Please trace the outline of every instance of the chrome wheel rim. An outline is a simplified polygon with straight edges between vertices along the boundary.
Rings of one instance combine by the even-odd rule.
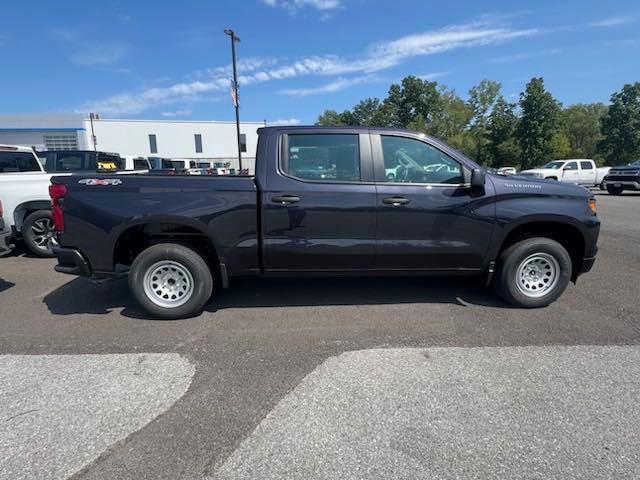
[[[522,261],[517,271],[516,278],[518,288],[522,293],[528,297],[535,298],[543,297],[555,288],[559,280],[560,272],[560,267],[558,262],[552,255],[545,253],[537,253],[531,255]]]
[[[189,270],[183,265],[177,262],[169,260],[163,260],[155,263],[147,269],[144,278],[144,291],[147,297],[155,304],[164,308],[175,308],[185,304],[190,299],[193,294],[195,286],[193,278]]]
[[[45,250],[49,250],[51,246],[57,244],[54,235],[55,234],[52,221],[48,218],[42,218],[35,221],[31,226],[32,238],[33,243],[39,248]]]

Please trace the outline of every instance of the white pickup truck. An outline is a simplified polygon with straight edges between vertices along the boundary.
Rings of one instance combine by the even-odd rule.
[[[84,171],[91,168],[82,164],[83,152],[67,152],[64,161],[70,165],[69,170],[58,169],[54,172],[46,172],[42,165],[46,158],[47,169],[61,163],[60,157],[60,152],[44,152],[40,154],[43,158],[41,162],[30,147],[9,145],[0,145],[0,200],[3,206],[3,218],[5,226],[11,233],[11,238],[4,237],[5,244],[16,238],[22,237],[27,247],[35,254],[41,257],[53,257],[52,247],[54,240],[48,187],[52,176],[70,175],[77,171]],[[149,163],[146,159],[142,162],[132,157],[124,157],[123,165],[128,172],[120,171],[116,173],[143,173],[148,172]]]
[[[52,228],[48,188],[52,174],[46,173],[32,149],[25,147],[6,145],[0,145],[0,199],[3,205],[3,216],[5,227],[11,230],[13,237],[22,236],[27,247],[38,256],[47,257],[54,256],[51,250]]]
[[[521,176],[555,180],[568,183],[572,183],[587,186],[600,186],[611,167],[597,167],[594,161],[590,159],[570,159],[566,160],[555,160],[548,163],[540,168],[524,170],[517,175]]]

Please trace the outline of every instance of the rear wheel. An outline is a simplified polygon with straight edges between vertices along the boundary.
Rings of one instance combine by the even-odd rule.
[[[508,248],[501,254],[494,286],[497,292],[504,300],[513,305],[528,308],[544,307],[552,303],[560,297],[565,290],[571,278],[572,270],[571,257],[564,247],[557,242],[548,238],[531,238],[521,241]]]
[[[612,185],[608,185],[607,188],[607,192],[612,195],[618,195],[622,194],[623,190],[624,190],[622,186],[618,187]]]
[[[149,247],[137,256],[131,267],[129,275],[129,286],[138,303],[148,312],[156,318],[165,319],[183,318],[199,314],[211,296],[213,289],[213,278],[208,265],[199,253],[183,245],[164,243]]]
[[[52,248],[55,243],[54,233],[54,229],[51,212],[48,210],[38,210],[27,216],[22,227],[22,233],[26,246],[36,255],[40,257],[51,257],[55,256],[53,252]]]

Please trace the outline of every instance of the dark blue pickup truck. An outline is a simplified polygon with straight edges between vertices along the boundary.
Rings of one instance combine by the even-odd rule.
[[[104,278],[128,275],[131,292],[146,310],[158,318],[179,318],[199,313],[215,291],[228,286],[229,278],[244,275],[280,276],[381,275],[483,275],[505,301],[521,307],[543,307],[556,300],[571,281],[591,269],[595,259],[599,225],[593,195],[583,187],[550,181],[490,175],[462,154],[426,135],[399,130],[314,127],[272,127],[260,129],[255,176],[218,177],[137,175],[53,177],[50,189],[59,244],[57,272]]]

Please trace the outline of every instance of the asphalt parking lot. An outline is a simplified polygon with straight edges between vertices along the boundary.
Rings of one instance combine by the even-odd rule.
[[[21,251],[0,260],[0,380],[4,381],[0,402],[0,478],[76,478],[80,479],[333,478],[634,478],[640,477],[640,371],[640,193],[614,197],[597,192],[599,214],[602,222],[598,259],[593,271],[583,277],[555,304],[539,311],[510,308],[474,279],[436,279],[238,280],[197,318],[175,321],[150,321],[129,297],[124,280],[98,285],[52,272],[55,261],[33,258]],[[45,434],[34,434],[52,416],[51,404],[68,420]],[[81,430],[85,436],[72,450],[60,448],[63,441]],[[46,386],[33,385],[39,374]]]

